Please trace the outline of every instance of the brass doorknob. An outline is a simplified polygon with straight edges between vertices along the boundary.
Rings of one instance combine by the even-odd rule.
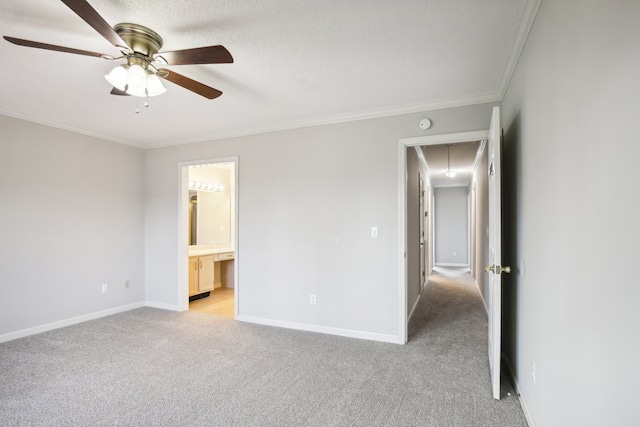
[[[507,273],[511,273],[511,267],[509,266],[485,265],[485,271],[488,272],[492,272],[496,274]]]

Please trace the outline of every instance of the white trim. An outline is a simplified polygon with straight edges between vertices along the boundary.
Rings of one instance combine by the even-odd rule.
[[[407,322],[409,322],[414,314],[419,302],[420,302],[422,295],[421,293],[416,300],[416,301],[412,308],[408,317]],[[425,285],[426,287],[426,282]]]
[[[175,305],[157,302],[151,301],[145,301],[145,306],[155,308],[172,311],[184,311],[179,305]]]
[[[83,322],[100,318],[146,306],[145,302],[138,302],[136,303],[130,304],[96,312],[70,318],[45,324],[1,335],[0,336],[0,343],[32,335],[81,323]]]
[[[470,267],[468,263],[442,263],[440,262],[435,264],[436,267],[443,267],[462,268],[468,268],[470,272],[469,266]]]
[[[458,143],[488,139],[489,130],[472,131],[405,138],[398,139],[398,222],[399,226],[398,253],[398,287],[399,291],[398,304],[398,335],[397,340],[403,345],[408,341],[407,290],[407,279],[408,275],[406,258],[407,246],[406,200],[407,180],[406,147],[443,144],[448,143]],[[468,264],[454,266],[469,267]],[[431,222],[434,218],[432,212]]]
[[[249,323],[298,330],[321,333],[332,335],[369,340],[383,342],[398,344],[405,344],[397,337],[399,336],[346,329],[331,327],[302,323],[293,322],[249,316],[242,316],[236,316],[236,320]]]
[[[103,134],[80,128],[75,127],[58,122],[45,119],[24,113],[3,108],[0,108],[0,114],[19,119],[47,126],[71,132],[121,144],[143,149],[146,147],[143,144]]]
[[[487,139],[483,139],[475,157],[473,167],[472,177],[475,176],[476,172],[485,149],[487,144]],[[473,182],[473,179],[470,184],[470,186]]]
[[[489,313],[488,310],[488,306],[482,293],[479,287],[477,279],[474,278],[474,282],[483,303],[484,309],[485,307],[485,313],[487,314],[487,318]]]
[[[514,386],[514,391],[518,396],[520,403],[522,409],[526,420],[529,427],[536,427],[536,424],[533,418],[533,416],[524,396],[520,387],[517,379],[515,376],[509,360],[506,358],[501,359],[504,361],[507,368],[507,371]]]
[[[234,222],[234,278],[234,312],[236,317],[238,316],[239,306],[239,261],[240,257],[238,237],[239,235],[238,197],[239,193],[238,180],[239,156],[229,156],[231,157],[214,158],[186,161],[178,163],[178,232],[177,236],[178,254],[178,276],[177,299],[178,303],[176,311],[185,311],[189,309],[188,270],[189,247],[188,226],[186,218],[188,218],[188,168],[195,165],[219,163],[234,163]]]
[[[502,101],[510,84],[512,78],[524,48],[525,44],[534,22],[539,8],[543,0],[528,0],[525,9],[518,32],[512,46],[506,66],[503,75],[498,92],[500,101]]]
[[[427,177],[430,177],[430,172],[425,155],[424,154],[424,153],[420,147],[416,145],[414,147],[419,159],[426,171]]]
[[[542,0],[528,0],[525,9],[518,32],[513,44],[497,91],[479,95],[447,100],[409,104],[371,111],[355,112],[315,118],[294,122],[286,122],[258,128],[239,130],[223,131],[186,139],[146,143],[127,140],[71,126],[42,118],[25,113],[4,108],[0,108],[0,114],[106,140],[143,149],[151,149],[246,136],[293,129],[377,118],[398,115],[407,114],[489,103],[501,102],[508,88],[534,22]]]
[[[398,323],[398,337],[402,344],[406,344],[408,340],[408,328],[407,305],[408,300],[407,281],[408,274],[407,259],[407,241],[406,237],[407,231],[406,199],[407,185],[406,145],[399,141],[398,148],[398,216],[399,231],[398,270]]]
[[[498,92],[449,100],[441,100],[432,102],[409,104],[377,110],[358,112],[352,112],[343,114],[320,117],[294,122],[285,121],[278,124],[258,128],[217,132],[196,137],[179,140],[162,141],[146,143],[127,140],[45,119],[17,111],[0,108],[0,114],[89,136],[142,149],[152,149],[225,139],[309,127],[327,125],[362,120],[422,112],[489,103],[501,102],[502,98]]]
[[[398,141],[406,147],[415,146],[445,144],[449,144],[483,140],[488,138],[488,130],[482,130],[478,131],[474,131],[453,133],[404,138],[402,138]]]
[[[526,420],[529,427],[536,427],[536,424],[533,418],[533,416],[524,396],[521,391],[516,379],[514,379],[514,383],[516,386],[516,393],[518,393],[518,397],[524,414]]]
[[[143,148],[152,149],[200,142],[204,142],[268,133],[310,127],[327,125],[392,116],[437,110],[474,105],[500,102],[501,99],[496,92],[488,94],[457,99],[405,105],[378,110],[359,112],[354,112],[336,115],[320,117],[294,122],[284,122],[265,127],[249,129],[218,132],[207,135],[181,140],[163,141],[145,144]]]
[[[239,233],[239,160],[238,156],[233,156],[235,164],[234,169],[234,178],[235,182],[234,187],[234,222],[235,220],[234,229],[234,304],[234,316],[236,319],[239,315],[240,288],[239,287],[240,280],[239,269],[240,252]]]

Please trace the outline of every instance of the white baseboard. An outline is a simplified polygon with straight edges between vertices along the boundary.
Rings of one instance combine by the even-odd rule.
[[[376,341],[398,344],[404,344],[404,340],[400,336],[368,332],[330,327],[270,319],[249,316],[238,315],[235,320],[244,322],[277,327],[321,333],[332,335]]]
[[[151,301],[145,301],[144,305],[148,307],[157,308],[172,311],[182,311],[179,306]]]
[[[477,280],[474,279],[474,282],[483,303],[484,309],[485,307],[485,312],[487,315],[487,316],[489,315],[488,306],[482,293],[479,287]]]
[[[96,312],[70,318],[33,327],[24,329],[6,334],[0,335],[0,343],[56,329],[111,315],[146,306],[144,302],[138,302],[136,303],[130,304]]]
[[[408,317],[407,322],[408,323],[411,319],[421,298],[421,294],[422,295],[421,293],[416,300],[416,301],[412,308]]]
[[[519,385],[518,387],[517,381],[515,381],[516,387],[519,391],[515,391],[519,394],[519,400],[521,404],[525,418],[529,427],[536,427],[536,424],[534,420],[532,415],[525,398],[521,391],[519,389]]]
[[[464,268],[469,268],[469,264],[467,263],[436,263],[435,266],[438,267],[445,267]]]
[[[514,386],[514,390],[518,395],[519,400],[526,420],[529,427],[536,427],[535,421],[520,387],[518,381],[513,372],[512,368],[508,359],[504,358],[502,360],[505,364],[509,375],[513,382]]]

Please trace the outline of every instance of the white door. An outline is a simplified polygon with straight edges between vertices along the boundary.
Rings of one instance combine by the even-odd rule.
[[[485,268],[488,274],[488,282],[489,286],[488,299],[489,322],[488,329],[488,352],[493,395],[494,399],[500,399],[501,339],[501,274],[510,272],[510,267],[502,267],[501,252],[501,137],[500,112],[499,107],[494,107],[490,126],[488,142],[489,208],[489,245],[488,264]]]

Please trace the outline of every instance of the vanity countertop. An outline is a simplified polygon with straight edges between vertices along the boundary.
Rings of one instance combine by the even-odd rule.
[[[199,249],[191,249],[190,247],[189,252],[189,256],[200,256],[217,254],[234,252],[234,248],[217,248],[213,249],[209,248]]]

